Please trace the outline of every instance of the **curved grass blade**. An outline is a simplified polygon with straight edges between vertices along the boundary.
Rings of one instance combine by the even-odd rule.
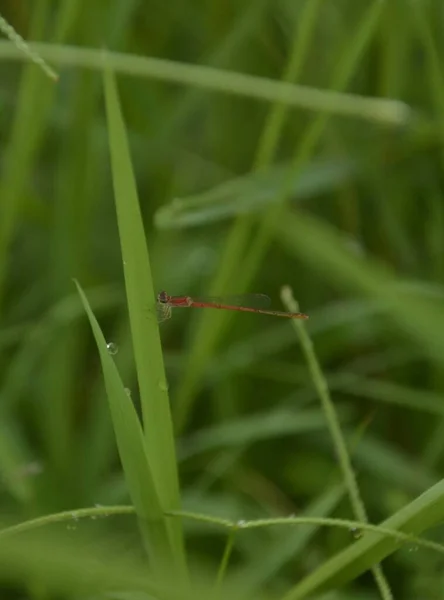
[[[21,532],[20,535],[9,535],[0,541],[0,582],[5,586],[12,584],[24,589],[31,581],[36,581],[45,586],[45,597],[108,598],[118,598],[118,591],[127,591],[128,597],[161,600],[226,600],[235,598],[234,589],[226,590],[217,594],[204,576],[195,575],[196,585],[192,588],[180,585],[170,576],[168,580],[161,581],[148,571],[137,550],[132,551],[126,546],[122,549],[122,538],[117,535],[105,534],[103,530],[99,537],[96,531],[94,536],[85,531],[76,535],[60,526],[49,531],[41,529]],[[254,600],[261,600],[265,596],[256,593]],[[1,519],[0,528],[11,523]]]
[[[219,449],[240,446],[257,442],[264,439],[277,438],[290,434],[305,434],[309,432],[325,430],[325,419],[320,410],[291,411],[279,409],[274,411],[256,414],[206,428],[195,433],[183,442],[181,460],[206,452]]]
[[[269,543],[258,549],[253,561],[239,571],[239,584],[251,594],[258,591],[288,562],[293,560],[305,550],[319,528],[314,524],[300,528],[281,531],[269,540]],[[339,485],[330,487],[310,504],[301,516],[328,517],[337,506],[344,495],[343,487]]]
[[[310,164],[299,172],[291,166],[276,166],[261,172],[251,173],[223,183],[207,191],[184,198],[176,198],[170,203],[160,208],[155,214],[155,224],[160,229],[186,228],[224,220],[242,214],[262,211],[271,204],[278,202],[283,180],[288,181],[294,172],[293,183],[289,182],[289,197],[293,200],[303,200],[323,193],[343,184],[356,176],[356,165],[350,160],[329,160]]]
[[[366,532],[362,538],[326,562],[319,568],[304,579],[285,595],[283,600],[301,600],[328,589],[336,588],[353,579],[368,570],[374,565],[397,550],[400,546],[398,541],[376,533]],[[404,533],[417,535],[442,521],[444,517],[444,481],[440,481],[408,505],[380,524],[384,528],[400,531]]]
[[[143,434],[140,422],[133,405],[125,390],[116,366],[108,350],[106,341],[86,297],[79,284],[75,282],[90,323],[99,351],[109,406],[112,418],[119,453],[125,474],[127,485],[138,516],[145,544],[153,561],[157,561],[158,569],[166,568],[169,557],[169,544],[166,523],[163,514],[150,463],[146,452]]]

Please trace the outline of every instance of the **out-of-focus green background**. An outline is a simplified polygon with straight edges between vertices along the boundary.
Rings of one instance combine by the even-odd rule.
[[[25,39],[161,58],[370,97],[402,101],[377,107],[371,119],[357,99],[354,116],[346,106],[340,115],[236,95],[227,83],[223,92],[131,74],[131,61],[124,62],[117,79],[129,140],[156,288],[173,294],[266,293],[281,311],[280,287],[290,284],[302,310],[311,315],[307,326],[335,404],[371,523],[384,520],[442,478],[444,446],[444,291],[444,207],[443,194],[444,39],[441,33],[444,14],[440,1],[268,0],[157,1],[3,0],[0,12]],[[51,60],[61,77],[56,85],[35,66],[7,59],[0,49],[0,513],[22,520],[63,510],[129,502],[118,458],[96,348],[72,279],[80,280],[108,340],[119,348],[115,358],[130,396],[138,403],[112,186],[101,73]],[[308,514],[353,518],[349,501],[336,487],[340,478],[334,445],[300,345],[289,320],[246,314],[231,316],[180,309],[160,327],[177,441],[183,505],[186,509],[236,520]],[[353,533],[339,529],[270,529],[248,531],[237,539],[229,567],[250,588],[280,594],[350,542]],[[442,599],[442,556],[414,546],[404,546],[382,564],[396,599]],[[219,563],[227,534],[207,525],[186,523],[187,552],[196,569],[212,573]],[[368,600],[381,597],[369,573],[332,598]],[[101,520],[100,525],[122,535],[122,552],[138,544],[134,518]],[[4,589],[1,598],[48,598],[44,587],[25,583]],[[442,541],[442,531],[435,527],[432,538]],[[211,74],[201,71],[203,83]]]

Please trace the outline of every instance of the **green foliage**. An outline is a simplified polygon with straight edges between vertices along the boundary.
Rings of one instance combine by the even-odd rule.
[[[1,597],[120,599],[242,598],[354,600],[440,598],[442,594],[444,427],[444,324],[443,73],[442,11],[440,2],[284,0],[169,2],[37,0],[31,3],[5,2],[1,9],[0,27],[9,39],[0,40],[1,89],[0,272],[0,581]],[[194,296],[261,292],[273,297],[276,310],[303,310],[311,318],[305,323],[240,312],[172,308],[172,318],[158,325],[155,300],[158,291]]]

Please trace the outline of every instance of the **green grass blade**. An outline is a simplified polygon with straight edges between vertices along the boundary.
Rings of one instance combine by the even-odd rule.
[[[99,351],[105,382],[109,406],[113,422],[119,453],[123,467],[129,491],[139,518],[144,541],[152,559],[156,562],[159,569],[165,568],[169,555],[168,549],[169,545],[166,523],[161,506],[150,462],[146,452],[143,434],[140,422],[131,400],[127,394],[117,369],[107,347],[107,343],[85,295],[76,281],[76,285],[89,320]]]
[[[0,471],[2,474],[2,483],[3,491],[6,491],[14,498],[24,506],[30,507],[34,499],[34,492],[32,483],[26,475],[27,469],[31,470],[35,466],[37,470],[41,469],[41,463],[34,462],[32,453],[21,426],[17,424],[9,416],[3,414],[1,419],[0,430]]]
[[[190,353],[189,367],[185,373],[177,403],[176,420],[179,429],[183,428],[191,410],[194,397],[204,370],[231,318],[221,313],[212,317],[204,315],[200,322],[200,326]],[[240,259],[245,252],[254,223],[252,215],[239,215],[231,228],[218,269],[210,285],[211,292],[215,294],[224,293],[239,266]],[[300,19],[297,20],[296,29],[291,41],[291,49],[282,76],[283,81],[290,84],[297,80],[302,66],[307,58],[309,43],[312,37],[315,23],[320,7],[319,1],[306,4]],[[288,107],[276,100],[269,109],[253,163],[253,170],[260,170],[272,163],[277,151]]]
[[[218,294],[226,292],[227,285],[236,282],[237,291],[246,291],[261,267],[266,249],[276,233],[276,226],[282,216],[283,208],[292,180],[288,179],[281,182],[278,201],[272,205],[261,215],[261,219],[253,237],[250,236],[254,223],[249,216],[240,216],[233,225],[217,272],[211,286],[211,293]],[[190,355],[190,367],[186,372],[177,404],[176,421],[179,429],[183,427],[188,417],[205,368],[233,316],[226,314],[220,314],[214,317],[202,317],[200,328]],[[373,2],[364,14],[357,31],[341,57],[333,75],[331,87],[336,90],[344,90],[355,73],[366,50],[375,33],[377,25],[383,6],[380,2]],[[330,118],[330,113],[321,111],[309,125],[294,153],[293,166],[295,171],[299,171],[303,164],[311,158]],[[312,16],[309,15],[307,27],[312,28]],[[270,149],[266,152],[272,158],[274,149]],[[275,134],[272,139],[277,139]]]
[[[9,260],[9,250],[23,215],[26,187],[32,177],[32,169],[42,142],[49,112],[57,87],[32,66],[27,66],[24,70],[16,103],[16,109],[10,135],[10,141],[6,148],[4,159],[6,166],[0,188],[2,200],[0,208],[0,306],[2,302],[4,280]],[[75,14],[70,5],[72,0],[60,4],[57,9],[53,37],[53,41],[60,42],[64,40]],[[33,12],[30,38],[41,38],[52,9],[49,1],[44,0],[37,3]],[[29,59],[15,45],[5,42],[23,57]],[[80,3],[75,0],[74,4],[77,11]],[[37,49],[35,53],[41,56]]]
[[[404,408],[408,408],[444,417],[444,407],[441,394],[420,389],[418,390],[392,382],[362,377],[352,372],[343,372],[332,376],[329,382],[330,388],[337,390],[341,390],[360,398],[368,398],[378,402],[394,404]]]
[[[345,183],[355,176],[355,166],[351,160],[325,160],[312,163],[297,172],[290,166],[275,166],[262,172],[254,173],[228,181],[202,193],[184,198],[176,198],[169,204],[163,206],[155,213],[155,223],[159,229],[185,228],[220,221],[240,214],[253,213],[260,211],[279,200],[279,193],[283,179],[287,180],[293,176],[293,183],[289,185],[290,189],[289,194],[294,201],[303,200],[331,191]]]
[[[313,0],[301,6],[300,13],[295,20],[295,27],[292,33],[291,49],[282,77],[283,81],[291,83],[299,81],[306,60],[309,54],[310,45],[322,10],[322,0]],[[258,170],[272,163],[277,153],[285,122],[289,114],[289,107],[282,103],[275,102],[271,107],[267,115],[266,121],[262,131],[254,161],[254,169]]]
[[[284,600],[301,600],[328,589],[335,588],[355,578],[373,565],[394,552],[399,548],[399,543],[392,538],[384,537],[375,533],[366,532],[361,539],[332,558],[298,584],[284,596]],[[435,525],[439,524],[444,518],[444,482],[441,481],[398,512],[380,524],[384,528],[400,531],[409,534],[418,534]]]
[[[355,462],[362,471],[373,474],[375,478],[381,485],[386,484],[392,489],[396,487],[403,490],[407,500],[411,494],[416,495],[429,488],[439,479],[439,475],[422,465],[419,469],[417,464],[412,463],[412,457],[389,442],[368,434],[359,443],[354,453]]]
[[[162,351],[155,307],[156,298],[152,280],[150,264],[125,126],[122,116],[115,79],[108,67],[104,76],[104,82],[113,180],[118,224],[133,345],[140,392],[146,446],[155,483],[163,510],[172,510],[180,504],[178,477],[172,423]],[[184,562],[182,535],[180,523],[169,525],[177,560]]]
[[[197,87],[213,91],[257,99],[263,101],[281,103],[311,111],[321,111],[329,113],[397,127],[412,123],[413,112],[405,103],[395,100],[380,99],[299,85],[208,67],[189,65],[162,59],[109,52],[108,57],[109,65],[114,71],[134,76],[150,78]],[[49,60],[53,60],[62,64],[99,70],[103,70],[103,55],[99,50],[68,46],[62,46],[37,43],[32,45],[38,53]],[[0,43],[0,59],[23,59],[22,55],[15,47],[5,43]]]
[[[15,114],[11,125],[10,140],[4,151],[4,159],[6,166],[0,187],[0,193],[2,200],[0,208],[0,306],[3,302],[4,286],[10,256],[9,254],[10,246],[17,230],[23,208],[25,187],[42,137],[43,125],[54,89],[53,83],[48,81],[39,70],[27,65],[23,72],[19,92],[15,100]],[[44,24],[48,16],[49,6],[48,2],[39,2],[36,7],[31,24],[31,36],[40,37],[44,28]]]
[[[46,597],[105,598],[116,597],[117,591],[124,590],[136,597],[160,600],[221,600],[233,598],[232,591],[216,594],[204,577],[198,576],[196,586],[192,589],[180,585],[170,577],[168,581],[160,581],[152,574],[147,571],[146,565],[137,551],[122,547],[120,536],[109,534],[93,535],[86,533],[77,535],[63,529],[48,531],[41,530],[25,531],[15,536],[9,535],[0,541],[0,580],[5,587],[12,584],[20,588],[29,586],[36,581],[47,586],[45,594],[34,595],[28,594],[29,598]],[[264,597],[258,594],[254,600]]]
[[[236,533],[236,529],[234,527],[229,533],[227,539],[224,551],[219,567],[216,580],[215,588],[218,590],[221,588],[229,563],[230,559],[232,553],[235,540]]]
[[[381,303],[386,313],[405,333],[422,346],[426,352],[441,363],[444,352],[444,338],[442,334],[444,323],[439,301],[435,298],[415,293],[415,290],[401,287],[395,275],[387,268],[366,258],[365,263],[362,258],[351,252],[338,232],[315,218],[301,213],[296,214],[287,212],[279,225],[278,238],[292,255],[305,262],[327,279],[339,282],[350,289],[358,290],[376,301]]]
[[[203,57],[203,62],[215,68],[226,67],[232,63],[237,55],[242,52],[244,46],[248,43],[256,28],[260,26],[261,18],[267,6],[268,0],[259,0],[248,5],[240,15],[218,47],[213,50],[208,57]],[[178,131],[183,130],[187,122],[193,114],[197,114],[211,100],[202,88],[190,87],[180,99],[164,124],[161,135],[155,137],[149,147],[154,147],[156,154],[168,152]]]
[[[292,323],[298,336],[309,370],[315,388],[318,394],[328,425],[346,488],[348,493],[355,518],[360,521],[367,522],[367,512],[359,489],[344,435],[342,431],[338,415],[330,394],[327,382],[320,365],[311,339],[304,326],[304,322],[294,319]],[[389,599],[393,597],[380,565],[376,565],[371,568],[382,598]],[[299,312],[299,307],[293,298],[291,288],[283,288],[282,293],[282,299],[288,310],[292,312]]]
[[[319,529],[315,524],[297,530],[279,531],[279,535],[271,539],[268,545],[259,549],[257,555],[248,567],[242,569],[239,575],[240,584],[251,593],[258,590],[289,561],[301,554]],[[314,500],[300,516],[328,517],[338,505],[344,494],[343,486],[336,486],[330,488],[320,496]]]
[[[201,453],[222,448],[241,446],[272,438],[276,438],[291,434],[302,434],[315,431],[322,431],[325,427],[325,418],[319,410],[292,411],[279,409],[272,412],[268,411],[264,414],[256,414],[209,427],[195,433],[183,442],[181,455],[182,459]]]
[[[19,51],[23,52],[27,57],[30,60],[40,67],[45,74],[51,79],[55,81],[58,80],[58,75],[44,60],[40,55],[32,50],[25,41],[4,18],[0,14],[0,30],[6,35]]]
[[[375,0],[367,8],[351,41],[347,43],[346,47],[341,56],[332,77],[331,88],[335,90],[345,90],[356,73],[377,31],[377,26],[385,6],[379,0]],[[243,277],[245,286],[249,286],[260,268],[265,252],[276,233],[276,226],[283,217],[283,210],[288,197],[289,185],[289,180],[283,180],[279,196],[279,201],[266,212],[260,223],[242,266],[243,273],[248,273],[248,277]],[[314,153],[330,119],[330,114],[325,111],[321,111],[308,127],[299,144],[294,155],[293,162],[294,169],[299,171],[301,167]]]

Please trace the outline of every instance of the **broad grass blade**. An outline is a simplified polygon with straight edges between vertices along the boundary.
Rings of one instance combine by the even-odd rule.
[[[114,76],[108,66],[104,75],[104,83],[114,192],[124,271],[126,291],[135,359],[141,400],[146,450],[149,457],[152,474],[163,510],[173,510],[179,507],[179,488],[172,422],[156,310],[156,296],[152,282],[151,269],[127,137]],[[167,525],[178,565],[185,566],[181,525],[178,520],[170,520]]]

